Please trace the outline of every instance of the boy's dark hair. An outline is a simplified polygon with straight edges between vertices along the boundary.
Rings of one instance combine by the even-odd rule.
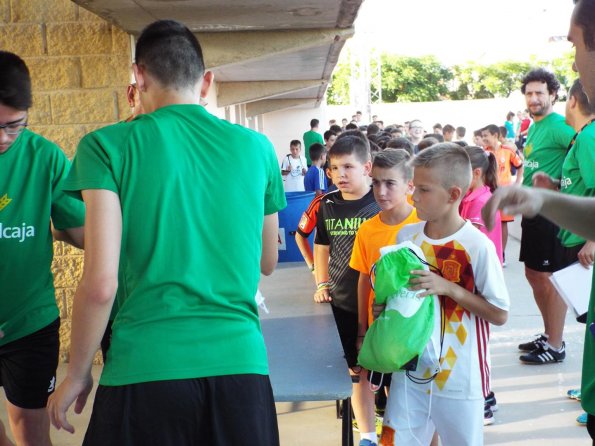
[[[555,99],[557,99],[557,93],[560,87],[560,84],[555,75],[551,72],[545,69],[541,68],[535,68],[530,71],[523,77],[522,81],[521,90],[522,94],[525,94],[525,90],[528,83],[537,82],[546,83],[548,91],[550,94],[555,96]]]
[[[421,152],[421,151],[440,143],[438,139],[432,136],[427,136],[421,140],[418,145],[418,151]]]
[[[582,30],[585,45],[589,51],[595,51],[595,0],[573,0],[576,5],[576,10],[574,16],[575,24],[579,26]]]
[[[377,124],[373,123],[372,123],[368,125],[366,130],[368,136],[374,135],[380,132],[380,128]]]
[[[164,87],[171,87],[179,89],[194,87],[204,73],[204,61],[201,46],[192,32],[185,26],[177,21],[169,20],[160,20],[148,25],[141,33],[136,43],[135,56],[135,61],[138,66],[143,67]]]
[[[354,123],[350,123],[346,125],[345,129],[348,130],[359,130],[359,127]]]
[[[589,103],[589,99],[585,93],[581,83],[579,79],[576,79],[570,88],[568,92],[568,98],[574,97],[577,101],[578,105],[578,109],[583,116],[589,116],[591,113],[591,107]]]
[[[497,178],[498,167],[496,158],[493,153],[487,151],[482,148],[475,146],[464,147],[469,157],[472,169],[481,168],[484,184],[488,186],[491,192],[494,192],[498,185]]]
[[[31,81],[29,71],[24,61],[16,54],[5,51],[0,51],[0,104],[10,107],[19,111],[27,111],[32,105]]]
[[[379,149],[383,150],[385,149],[387,144],[391,137],[383,133],[377,137],[376,144],[381,148]]]
[[[301,141],[296,139],[290,141],[290,147],[293,146],[301,146]]]
[[[312,119],[310,122],[310,127],[311,129],[315,128],[319,126],[319,120],[317,119]]]
[[[437,144],[424,150],[414,157],[411,163],[414,168],[418,167],[430,169],[438,176],[443,187],[447,190],[454,186],[460,187],[462,191],[461,199],[468,189],[471,182],[472,174],[471,164],[466,150],[455,143],[447,142]]]
[[[458,126],[456,129],[456,135],[461,138],[464,138],[466,133],[466,128],[462,126]]]
[[[480,132],[478,136],[482,136],[482,132],[485,131],[486,131],[492,135],[499,135],[500,133],[500,131],[499,126],[498,126],[494,124],[491,124],[478,131]]]
[[[342,127],[340,126],[335,124],[335,125],[330,126],[329,130],[336,134],[337,135],[341,133],[342,131]]]
[[[322,144],[318,143],[314,143],[310,146],[309,151],[310,159],[313,161],[317,161],[321,159],[322,156],[326,149],[325,148]]]
[[[452,141],[456,144],[462,147],[467,147],[468,145],[468,143],[462,140],[457,140],[459,141]]]
[[[483,136],[482,135],[482,131],[485,129],[483,127],[482,129],[474,130],[474,136],[479,137]]]
[[[386,145],[386,149],[403,149],[411,155],[415,154],[414,153],[414,146],[412,142],[408,139],[404,137],[396,137],[398,138],[393,138],[388,141]]]
[[[511,111],[510,110],[507,114],[506,118],[509,122],[511,120],[515,117],[515,113]]]
[[[354,155],[362,164],[368,162],[370,159],[370,144],[364,133],[358,130],[349,130],[338,136],[334,144],[328,152],[328,158],[331,159],[334,157],[349,155]]]
[[[502,138],[506,138],[506,136],[508,133],[508,131],[505,126],[499,126],[499,133]]]
[[[439,142],[444,142],[444,137],[442,134],[436,133],[432,133],[424,135],[424,138],[433,138],[437,140]]]
[[[413,176],[413,169],[409,162],[412,157],[410,153],[403,149],[392,149],[388,148],[375,154],[372,165],[373,167],[387,169],[398,168],[404,179],[407,181],[411,180]]]
[[[441,124],[440,123],[436,123],[432,128],[433,130],[438,129],[442,130],[443,128]]]
[[[323,135],[324,141],[327,141],[332,135],[336,136],[336,133],[330,130],[326,130]]]
[[[447,124],[442,128],[443,133],[454,133],[455,131],[455,127],[449,124]]]

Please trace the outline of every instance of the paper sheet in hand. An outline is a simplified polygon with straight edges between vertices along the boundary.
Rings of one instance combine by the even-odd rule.
[[[586,269],[577,262],[563,269],[553,273],[550,277],[550,280],[553,284],[558,292],[567,304],[575,313],[577,317],[587,312],[590,297],[592,281],[593,268]]]

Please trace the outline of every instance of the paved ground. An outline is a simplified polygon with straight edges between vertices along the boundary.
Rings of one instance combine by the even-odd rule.
[[[581,412],[579,404],[566,398],[566,390],[578,386],[580,378],[584,325],[577,324],[571,314],[567,318],[566,341],[568,350],[566,362],[560,364],[541,366],[527,366],[519,363],[516,346],[542,330],[541,321],[529,288],[524,278],[522,265],[516,260],[519,246],[517,241],[512,238],[507,249],[508,266],[504,271],[513,306],[506,326],[493,328],[491,344],[493,384],[500,408],[496,415],[496,423],[485,429],[485,445],[493,445],[588,446],[590,442],[585,428],[577,426],[575,419]],[[278,404],[278,418],[283,446],[335,446],[340,444],[340,421],[335,418],[335,402]],[[274,293],[278,292],[280,283],[288,285],[288,292],[295,294],[296,298],[309,298],[313,285],[309,272],[300,264],[284,264],[272,276],[264,279],[261,285],[264,295],[269,299],[274,299]],[[78,432],[74,435],[52,429],[52,438],[55,446],[73,446],[81,444],[90,411],[89,405],[81,415],[69,415]],[[0,419],[7,420],[3,403],[0,407]],[[316,379],[308,375],[308,371],[304,371],[304,379]],[[61,366],[59,378],[64,376],[65,368]],[[94,374],[99,376],[100,368],[95,367]]]

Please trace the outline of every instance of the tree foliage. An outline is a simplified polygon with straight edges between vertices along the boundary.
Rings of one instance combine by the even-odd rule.
[[[431,56],[427,56],[419,58],[409,57],[401,57],[385,54],[381,56],[382,74],[382,102],[416,102],[435,101],[445,98],[448,92],[448,84],[452,77],[452,73],[435,58]]]
[[[382,101],[387,103],[398,102],[415,102],[434,101],[446,99],[456,100],[507,97],[512,93],[519,90],[522,78],[532,67],[541,66],[549,68],[556,74],[562,85],[568,86],[576,76],[572,69],[573,54],[571,52],[548,63],[534,59],[527,62],[504,61],[488,65],[482,65],[472,62],[466,64],[449,67],[443,66],[434,56],[408,57],[385,54],[380,55],[382,79]],[[326,95],[329,104],[346,104],[350,102],[351,65],[352,60],[338,64]],[[565,91],[561,91],[563,97]]]

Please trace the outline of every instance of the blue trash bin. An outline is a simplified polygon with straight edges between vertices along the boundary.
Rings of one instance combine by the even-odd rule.
[[[279,212],[279,243],[278,247],[279,257],[279,262],[293,262],[302,261],[303,258],[295,241],[295,236],[298,224],[301,216],[315,196],[315,192],[286,192],[287,207],[283,210]],[[313,232],[309,238],[310,247],[313,247],[314,234]]]

